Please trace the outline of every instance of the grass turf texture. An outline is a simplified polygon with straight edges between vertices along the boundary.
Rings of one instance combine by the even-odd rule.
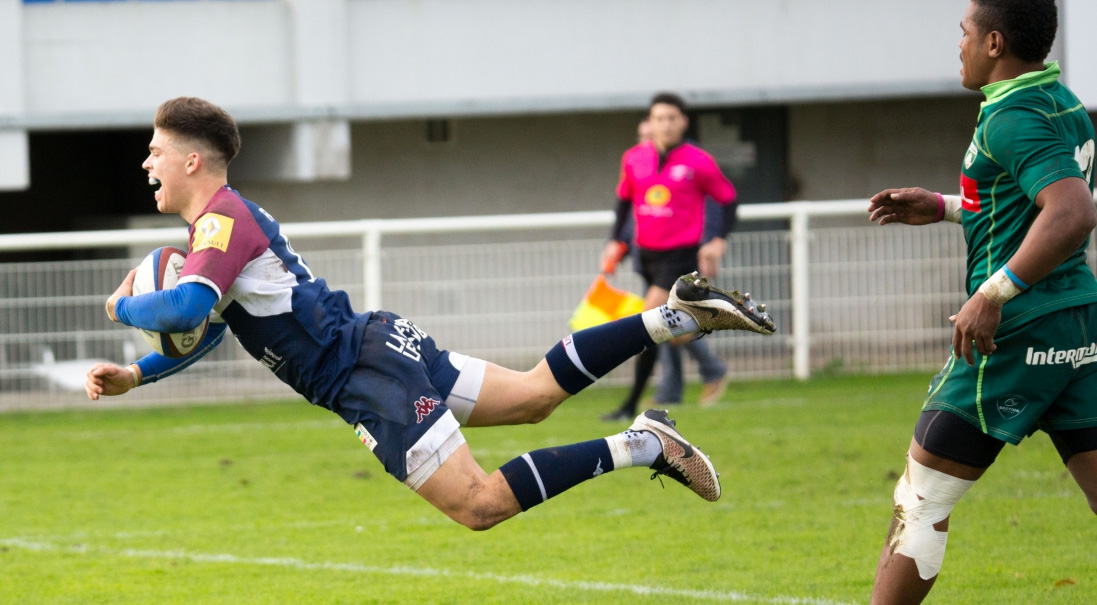
[[[328,412],[300,402],[150,410],[12,414],[0,416],[0,603],[333,603],[366,602],[503,603],[652,602],[827,603],[866,602],[890,514],[892,493],[929,376],[906,375],[732,384],[721,406],[704,411],[691,404],[671,411],[685,435],[709,453],[722,474],[724,497],[711,505],[670,480],[663,490],[644,470],[628,469],[590,481],[485,533],[474,533],[450,521],[389,476],[344,424]],[[1092,603],[1097,597],[1097,524],[1045,435],[1039,434],[1016,448],[1007,446],[997,463],[956,508],[944,571],[929,601],[944,603]],[[571,400],[541,425],[465,430],[473,452],[487,470],[531,449],[596,438],[625,428],[596,420],[623,395],[619,389],[593,389]]]

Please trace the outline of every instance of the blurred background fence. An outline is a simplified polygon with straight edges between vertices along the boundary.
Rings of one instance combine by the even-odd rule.
[[[780,330],[774,338],[740,333],[708,335],[714,350],[727,359],[734,378],[805,377],[818,372],[873,373],[934,368],[944,363],[950,335],[947,317],[965,301],[963,231],[952,223],[924,227],[874,226],[865,219],[865,200],[746,205],[741,208],[741,230],[732,234],[717,284],[746,291],[767,304]],[[532,367],[567,330],[567,320],[595,276],[610,212],[573,213],[286,224],[282,227],[317,275],[324,276],[332,287],[346,290],[359,309],[384,308],[411,318],[444,347],[520,369]],[[96,359],[127,363],[148,351],[136,330],[107,321],[102,304],[128,271],[152,247],[185,243],[184,228],[0,236],[0,251],[23,250],[92,249],[107,259],[0,264],[0,409],[68,407],[88,404],[82,392],[83,374]],[[130,406],[197,401],[260,399],[296,396],[229,338],[219,349],[179,376],[94,405]],[[641,280],[624,265],[610,283],[640,293]],[[606,379],[621,383],[632,374],[628,363]]]

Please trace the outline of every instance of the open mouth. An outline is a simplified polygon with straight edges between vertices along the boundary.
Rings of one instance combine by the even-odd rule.
[[[162,184],[160,180],[149,175],[148,182],[150,186],[158,186]],[[154,193],[154,198],[159,201],[162,189],[162,185]]]

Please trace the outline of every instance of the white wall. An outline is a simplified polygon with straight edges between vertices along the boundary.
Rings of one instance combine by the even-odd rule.
[[[654,89],[676,89],[697,103],[716,105],[795,99],[853,98],[958,92],[956,43],[963,0],[781,0],[603,0],[516,1],[502,0],[293,0],[190,2],[66,2],[31,4],[16,4],[25,54],[25,114],[12,125],[37,127],[142,125],[160,101],[181,94],[205,96],[227,107],[243,122],[290,120],[312,117],[359,119],[641,107]],[[0,81],[0,100],[19,88],[18,81]]]
[[[1091,112],[1097,110],[1097,3],[1092,0],[1060,0],[1060,36],[1064,41],[1064,59],[1063,63],[1066,82]]]
[[[23,4],[17,0],[0,0],[0,76],[23,64],[23,77],[0,77],[0,126],[35,128],[141,126],[160,101],[181,94],[205,96],[229,108],[242,122],[287,121],[309,118],[366,119],[448,115],[581,111],[640,107],[654,89],[676,89],[696,104],[715,105],[958,94],[958,25],[966,0],[599,0],[251,0],[191,2],[62,2]],[[1091,0],[1061,0],[1064,63],[1069,82],[1097,103],[1097,70],[1085,68],[1097,54],[1097,4]]]
[[[0,0],[0,118],[7,116],[12,117],[22,115],[24,111],[23,94],[23,53],[22,30],[20,26],[20,0]],[[27,131],[20,128],[0,128],[0,191],[24,189],[29,186],[29,167]]]
[[[503,105],[500,101],[562,107],[618,102],[626,104],[648,96],[653,89],[669,88],[718,103],[810,96],[888,95],[897,90],[941,91],[957,89],[957,24],[965,4],[956,0],[827,0],[758,1],[754,0],[636,0],[531,2],[424,0],[418,2],[351,0],[352,96],[356,101]]]
[[[51,3],[23,5],[27,113],[46,116],[38,123],[48,127],[51,114],[63,123],[63,114],[91,114],[86,121],[148,125],[159,102],[180,95],[202,96],[225,106],[280,106],[294,103],[288,6],[280,2],[229,2],[124,2]]]

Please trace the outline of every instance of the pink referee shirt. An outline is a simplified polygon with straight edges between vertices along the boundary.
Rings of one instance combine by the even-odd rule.
[[[711,156],[692,144],[684,143],[670,150],[660,170],[658,152],[653,142],[647,141],[630,148],[622,156],[622,169],[617,191],[619,199],[632,201],[636,226],[637,242],[641,248],[662,251],[697,245],[701,243],[704,220],[704,203],[706,195],[723,204],[732,203],[736,197],[734,186],[721,172]]]

